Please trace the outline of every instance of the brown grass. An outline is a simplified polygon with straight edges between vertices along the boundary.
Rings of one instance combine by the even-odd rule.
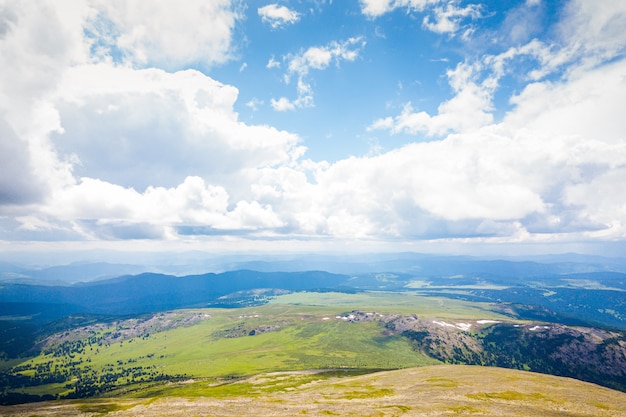
[[[505,369],[462,366],[433,366],[355,376],[335,376],[314,381],[307,379],[301,384],[285,384],[289,388],[284,390],[272,390],[261,396],[249,396],[235,390],[231,396],[216,397],[140,399],[123,399],[53,402],[0,408],[0,414],[8,417],[91,416],[142,417],[165,416],[241,416],[245,415],[266,416],[292,416],[296,415],[319,416],[337,415],[346,416],[505,416],[626,417],[626,393],[616,391],[571,379]],[[302,373],[270,375],[266,382],[280,377],[286,383],[292,376],[295,381],[302,380]],[[248,381],[248,385],[263,384],[264,376]]]

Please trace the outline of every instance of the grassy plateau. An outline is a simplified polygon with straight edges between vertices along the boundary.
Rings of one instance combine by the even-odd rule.
[[[357,294],[300,292],[274,297],[270,303],[261,306],[232,309],[188,309],[98,323],[54,334],[41,342],[36,353],[29,357],[2,362],[0,370],[15,378],[29,378],[40,383],[26,384],[12,391],[26,395],[50,395],[59,400],[0,407],[0,415],[16,417],[53,416],[170,416],[300,415],[437,416],[451,415],[550,416],[626,416],[626,394],[577,380],[497,368],[446,365],[415,348],[414,341],[380,324],[395,317],[402,318],[402,323],[419,318],[447,328],[460,321],[471,323],[511,322],[524,324],[500,313],[494,304],[422,296],[417,292],[366,292]]]

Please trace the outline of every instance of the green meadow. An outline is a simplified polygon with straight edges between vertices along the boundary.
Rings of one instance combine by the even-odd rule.
[[[125,322],[115,323],[106,328],[81,330],[95,342],[89,344],[86,336],[80,347],[60,355],[60,347],[49,347],[46,353],[19,363],[22,375],[32,376],[45,365],[49,369],[71,368],[75,377],[71,383],[52,383],[22,388],[21,392],[38,395],[47,394],[65,396],[73,390],[75,382],[92,384],[96,388],[102,386],[101,375],[112,375],[106,388],[95,392],[100,395],[109,393],[134,396],[156,395],[154,385],[159,386],[160,396],[163,389],[158,375],[172,376],[177,380],[195,381],[177,389],[192,393],[197,391],[198,383],[215,383],[268,372],[330,369],[359,370],[397,369],[437,364],[436,360],[414,351],[409,340],[400,336],[384,334],[384,328],[375,320],[356,323],[345,320],[341,316],[357,310],[387,314],[416,314],[420,316],[448,319],[460,318],[503,319],[500,315],[489,310],[490,306],[442,298],[425,297],[413,292],[401,293],[376,292],[351,294],[303,292],[279,296],[266,305],[239,309],[180,310],[180,314],[194,313],[204,318],[198,322],[190,325],[113,341],[102,342],[102,337],[128,327]]]
[[[329,293],[302,292],[287,294],[272,299],[271,304],[276,305],[295,306],[302,307],[302,311],[335,312],[350,311],[354,310],[371,311],[390,314],[416,314],[421,317],[445,319],[491,319],[495,320],[510,319],[496,312],[494,304],[472,302],[442,297],[434,297],[422,295],[419,291],[395,292],[384,292],[368,291],[354,294],[327,292]]]
[[[125,416],[188,415],[247,415],[253,406],[255,415],[367,415],[388,416],[411,415],[491,415],[514,416],[532,415],[621,416],[626,414],[624,393],[570,379],[496,368],[445,365],[415,350],[409,339],[388,331],[379,321],[383,316],[398,315],[434,320],[513,320],[500,314],[492,304],[423,296],[417,290],[403,293],[367,292],[353,294],[301,292],[274,297],[269,304],[249,308],[180,310],[84,327],[57,334],[47,340],[39,356],[4,363],[3,369],[32,378],[42,378],[60,372],[70,372],[63,382],[49,382],[14,390],[23,394],[86,397],[82,399],[7,406],[1,411],[11,417],[52,416],[100,416],[110,414]]]

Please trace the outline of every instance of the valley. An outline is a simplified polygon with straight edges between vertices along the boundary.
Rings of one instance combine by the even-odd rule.
[[[54,415],[100,415],[115,411],[117,415],[154,415],[162,406],[192,409],[199,403],[223,416],[253,398],[262,402],[271,416],[272,405],[289,403],[292,411],[301,405],[298,395],[312,402],[297,412],[348,415],[382,392],[378,415],[419,415],[420,411],[430,415],[491,413],[498,409],[505,415],[524,415],[535,407],[554,413],[571,408],[573,415],[622,415],[626,406],[626,333],[623,326],[624,274],[585,275],[586,280],[574,281],[571,274],[548,275],[516,282],[514,277],[483,273],[450,276],[418,275],[401,272],[346,275],[321,272],[274,273],[243,270],[225,273],[177,277],[148,274],[60,286],[3,282],[0,293],[2,349],[0,372],[2,415]],[[613,393],[614,402],[575,403],[573,396],[557,400],[537,389],[522,391],[517,379],[538,381],[555,377],[560,389],[571,384],[594,383],[584,389]],[[446,388],[464,387],[454,401],[419,405],[405,394],[410,386],[436,389],[432,398],[446,397]],[[393,375],[401,381],[369,392],[382,375]],[[408,376],[429,373],[428,381],[442,384],[411,383]],[[588,300],[596,300],[604,306],[593,319],[586,312],[594,304]],[[490,389],[483,388],[482,378],[502,379]],[[315,391],[322,388],[345,393],[333,396]],[[468,387],[470,375],[481,383]],[[364,404],[346,403],[346,398],[357,399]],[[359,381],[369,381],[359,388]]]

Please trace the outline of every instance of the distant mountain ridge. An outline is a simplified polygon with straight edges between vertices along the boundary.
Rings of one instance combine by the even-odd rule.
[[[6,281],[19,283],[24,282],[32,284],[65,285],[80,282],[106,279],[126,275],[143,273],[151,269],[143,265],[121,264],[102,262],[83,262],[64,265],[58,265],[41,268],[29,268],[5,262],[0,262],[0,281]]]
[[[8,305],[3,309],[10,311],[9,304],[19,309],[18,303],[29,303],[41,307],[39,315],[31,306],[35,318],[51,315],[49,305],[58,305],[61,311],[118,315],[144,313],[190,307],[239,307],[263,302],[263,297],[246,292],[261,289],[271,289],[292,291],[330,289],[341,291],[401,291],[414,290],[425,294],[467,299],[472,301],[505,302],[538,305],[589,324],[613,326],[626,329],[626,274],[607,270],[592,265],[563,263],[545,264],[530,261],[518,262],[503,260],[481,260],[458,257],[407,256],[403,257],[414,263],[413,272],[383,272],[382,265],[374,260],[370,266],[372,272],[356,274],[340,274],[316,270],[283,272],[243,269],[224,272],[181,276],[149,272],[144,272],[136,275],[126,274],[112,278],[72,283],[34,282],[22,279],[0,281],[0,302]],[[255,262],[255,266],[268,269],[272,262],[265,264]],[[576,321],[561,321],[567,325]]]
[[[339,287],[347,281],[347,276],[318,271],[298,272],[261,272],[246,270],[240,270],[218,274],[212,273],[179,277],[171,275],[148,273],[136,275],[128,275],[106,280],[82,283],[66,286],[35,285],[12,283],[2,283],[0,294],[0,303],[31,303],[54,304],[70,306],[76,311],[100,314],[136,314],[188,307],[205,307],[219,297],[240,291],[261,288],[277,288],[296,291]]]
[[[567,274],[610,271],[626,273],[626,259],[574,254],[548,255],[532,257],[511,257],[499,258],[441,255],[416,253],[330,254],[265,255],[258,257],[239,255],[217,256],[213,254],[186,252],[179,254],[163,254],[159,256],[137,256],[131,259],[126,257],[120,262],[114,262],[115,256],[102,254],[99,261],[83,261],[56,265],[49,257],[40,260],[49,262],[44,266],[35,266],[32,259],[28,261],[0,253],[0,281],[21,282],[58,285],[107,279],[125,275],[133,275],[149,272],[180,276],[203,274],[207,271],[218,273],[237,270],[252,270],[264,272],[297,272],[319,270],[345,275],[386,272],[416,274],[427,276],[439,276],[478,273],[519,278],[525,278],[549,274]],[[88,259],[94,259],[96,255],[88,253]]]

